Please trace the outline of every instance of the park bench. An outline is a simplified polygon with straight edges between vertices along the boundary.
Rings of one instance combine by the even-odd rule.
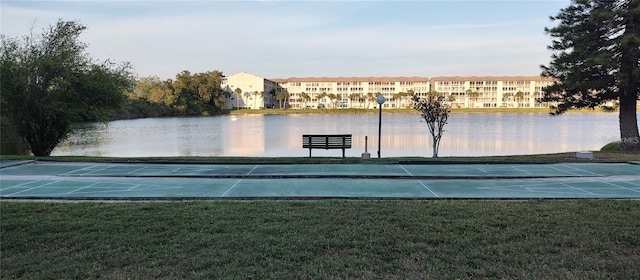
[[[339,134],[337,135],[303,135],[303,148],[309,148],[309,157],[311,157],[311,153],[312,149],[342,149],[342,157],[345,158],[345,149],[350,149],[352,146],[352,134]]]

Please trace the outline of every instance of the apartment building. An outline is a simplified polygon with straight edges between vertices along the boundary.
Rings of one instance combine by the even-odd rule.
[[[382,108],[411,108],[413,95],[423,96],[432,91],[444,94],[453,108],[546,108],[550,104],[538,103],[537,100],[542,97],[542,88],[553,84],[554,79],[540,76],[476,76],[462,77],[458,76],[446,77],[442,76],[430,78],[424,77],[321,77],[274,79],[267,79],[243,72],[228,76],[222,87],[229,92],[230,96],[227,100],[227,108],[249,108],[253,109],[264,108],[318,109],[327,108],[361,108],[368,109],[377,108],[376,97],[382,94],[386,100]]]
[[[322,77],[310,78],[272,79],[289,94],[288,107],[293,109],[312,108],[377,108],[376,97],[380,95],[384,96],[386,100],[382,108],[406,108],[411,106],[411,99],[414,94],[424,95],[430,91],[429,79],[425,77],[338,77],[334,78]]]
[[[555,80],[551,78],[538,76],[497,76],[443,77],[432,77],[431,82],[432,90],[442,94],[448,97],[453,108],[547,108],[550,104],[542,103],[538,103],[537,100],[542,97],[542,88],[553,84]]]
[[[229,93],[226,99],[226,109],[237,109],[248,108],[252,109],[267,108],[274,108],[275,104],[275,97],[270,92],[278,90],[281,90],[276,83],[270,80],[244,72],[242,72],[227,77],[222,81],[221,88]]]

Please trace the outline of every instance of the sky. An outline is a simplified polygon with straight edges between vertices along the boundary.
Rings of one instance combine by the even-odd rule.
[[[110,59],[117,62],[130,61],[138,77],[157,76],[163,79],[174,79],[175,75],[185,70],[195,73],[218,70],[227,75],[244,72],[267,78],[311,77],[450,76],[499,76],[540,75],[540,65],[549,63],[552,52],[547,49],[552,40],[543,29],[558,24],[548,19],[570,4],[570,0],[436,1],[431,0],[415,1],[208,1],[92,1],[13,1],[1,0],[0,5],[0,32],[8,37],[21,37],[33,31],[38,33],[59,19],[76,20],[87,27],[79,40],[88,44],[87,53],[97,60]]]

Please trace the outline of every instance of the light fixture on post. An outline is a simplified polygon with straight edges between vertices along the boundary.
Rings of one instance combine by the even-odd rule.
[[[381,127],[382,109],[382,105],[383,105],[385,101],[385,98],[381,93],[377,98],[376,100],[379,105],[379,124],[378,143],[378,149],[377,154],[379,159],[381,157],[380,153],[381,139]]]

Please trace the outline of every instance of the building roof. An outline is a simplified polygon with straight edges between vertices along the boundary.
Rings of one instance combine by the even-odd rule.
[[[298,77],[270,79],[269,80],[278,83],[305,82],[422,82],[461,81],[554,81],[555,79],[550,77],[536,76],[439,76],[430,78],[426,77],[419,77],[415,76],[411,77],[388,77],[384,76],[382,77]]]
[[[439,76],[435,77],[431,77],[433,82],[448,81],[553,81],[554,79],[549,77],[537,76]]]
[[[428,82],[430,78],[426,77],[417,77],[412,77],[294,77],[283,79],[268,79],[277,83],[294,82]]]

